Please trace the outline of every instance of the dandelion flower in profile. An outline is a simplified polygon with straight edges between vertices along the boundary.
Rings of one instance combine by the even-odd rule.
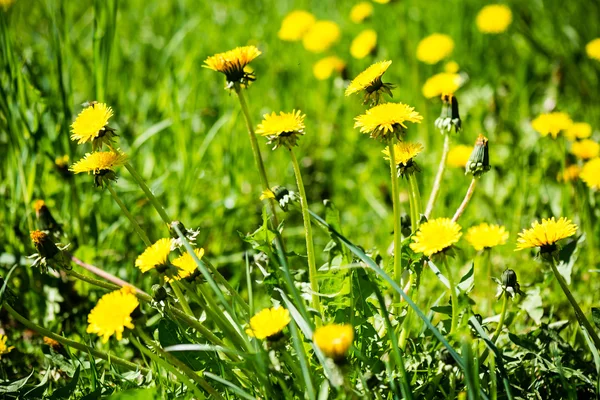
[[[350,19],[353,23],[357,23],[357,24],[362,22],[373,14],[373,5],[367,1],[363,1],[353,6],[350,12]]]
[[[71,126],[71,139],[75,141],[79,144],[83,144],[89,142],[94,142],[97,148],[103,143],[110,142],[114,134],[114,130],[107,126],[110,118],[113,116],[113,110],[104,103],[93,102],[81,111]]]
[[[325,80],[330,78],[334,71],[340,73],[344,71],[346,67],[346,62],[340,58],[336,56],[330,56],[323,58],[316,62],[313,67],[313,73],[315,77],[319,80]]]
[[[288,325],[291,320],[290,315],[288,310],[279,306],[277,307],[264,309],[253,316],[249,322],[249,328],[246,329],[246,333],[250,336],[259,339],[276,340],[281,337],[283,329]]]
[[[448,166],[456,168],[465,168],[474,149],[474,146],[462,145],[456,145],[449,150],[446,162]]]
[[[569,166],[561,173],[559,172],[557,176],[557,180],[560,182],[569,182],[574,181],[579,177],[581,170],[581,169],[578,165],[574,164]]]
[[[600,61],[600,38],[596,38],[589,42],[586,46],[586,52],[588,56],[589,57],[596,60]]]
[[[570,127],[565,130],[564,134],[567,139],[571,141],[578,139],[585,139],[589,138],[592,134],[592,128],[590,124],[583,122],[574,122]]]
[[[579,176],[582,181],[585,182],[588,187],[593,190],[600,190],[600,158],[595,158],[585,163]]]
[[[304,36],[302,40],[304,48],[309,51],[315,53],[321,53],[327,50],[340,39],[341,33],[339,26],[334,21],[318,21],[312,25],[308,32]]]
[[[556,242],[574,235],[577,230],[577,226],[568,219],[563,216],[557,220],[553,217],[549,219],[542,219],[542,222],[534,221],[530,229],[524,229],[518,236],[516,250],[520,250],[539,247],[542,253],[553,252],[556,248]]]
[[[360,59],[364,58],[370,54],[375,50],[377,43],[377,34],[373,29],[368,29],[363,31],[352,41],[350,50],[350,54],[356,59]]]
[[[476,18],[476,24],[480,32],[488,34],[498,34],[506,31],[512,20],[512,12],[508,6],[500,4],[492,4],[484,7],[480,10]]]
[[[261,194],[259,200],[274,199],[275,199],[275,195],[273,191],[270,189],[265,189]]]
[[[288,41],[297,41],[301,40],[315,22],[316,20],[314,16],[309,12],[302,10],[295,10],[286,15],[281,24],[280,30],[278,32],[278,36],[281,40]]]
[[[568,129],[572,126],[572,121],[568,114],[563,112],[553,112],[540,115],[532,121],[532,128],[543,136],[551,135],[555,139],[560,132]]]
[[[233,88],[237,85],[244,87],[256,79],[253,73],[246,68],[250,62],[263,53],[255,47],[256,46],[250,46],[238,47],[234,49],[208,57],[205,61],[203,67],[219,72],[223,73],[226,77],[227,84],[226,88],[229,89]]]
[[[318,348],[329,358],[333,359],[335,361],[342,361],[352,344],[354,337],[354,330],[351,324],[329,324],[317,328],[313,335],[313,341]]]
[[[366,113],[355,118],[354,128],[360,128],[361,133],[369,133],[371,138],[388,141],[392,134],[399,138],[405,131],[407,122],[416,123],[420,123],[423,117],[410,106],[402,103],[385,103],[376,106],[366,111]]]
[[[422,253],[428,257],[444,251],[454,244],[458,242],[462,234],[460,225],[448,218],[436,218],[422,224],[412,240],[410,247],[415,253]]]
[[[469,228],[465,236],[466,241],[476,250],[480,251],[491,248],[496,246],[505,244],[509,236],[509,235],[504,226],[493,224],[483,223]]]
[[[584,140],[573,142],[571,146],[570,152],[578,158],[584,160],[595,158],[600,154],[600,146],[597,142],[588,139],[584,139]]]
[[[396,164],[397,172],[399,177],[411,174],[420,170],[414,159],[424,148],[422,144],[401,141],[394,144],[394,160]],[[390,155],[389,146],[388,146],[382,151],[385,160],[390,160]]]
[[[347,96],[365,91],[365,95],[364,104],[371,100],[375,103],[379,101],[380,93],[386,93],[391,96],[392,96],[391,90],[393,85],[382,82],[382,77],[393,61],[381,61],[373,64],[354,78],[345,91],[345,96]]]
[[[168,257],[171,251],[172,243],[172,239],[167,238],[160,239],[150,246],[146,248],[142,254],[138,256],[135,262],[135,266],[139,268],[142,272],[146,272],[156,268],[160,272],[164,271],[168,265]]]
[[[139,303],[134,293],[134,289],[128,286],[119,290],[103,295],[96,305],[91,311],[88,316],[88,323],[87,332],[96,334],[102,337],[102,342],[106,343],[112,335],[116,336],[117,340],[121,340],[125,328],[134,329],[131,313],[138,307]]]
[[[422,88],[423,95],[427,98],[432,98],[444,95],[453,95],[459,88],[461,84],[461,79],[460,74],[443,72],[445,73],[439,73],[427,79]]]
[[[300,110],[294,110],[290,113],[280,112],[279,116],[275,112],[263,115],[263,121],[257,126],[256,133],[268,138],[268,144],[274,144],[273,150],[281,146],[290,148],[296,145],[299,136],[304,135],[304,121],[305,117]]]
[[[3,335],[0,334],[0,359],[1,359],[3,354],[7,354],[14,349],[14,346],[7,346],[6,344],[7,338],[8,340],[7,336]]]
[[[127,155],[118,152],[108,151],[100,151],[92,153],[87,153],[82,159],[71,166],[70,170],[76,174],[87,172],[88,173],[93,173],[96,186],[100,187],[112,180],[116,180],[115,168],[124,165],[127,160]]]
[[[178,271],[172,278],[165,276],[165,281],[169,282],[172,280],[180,280],[191,276],[198,270],[197,265],[193,257],[187,252],[181,256],[172,261],[173,266],[177,267]],[[194,249],[194,253],[198,259],[202,258],[204,254],[204,249],[200,248],[201,249]]]
[[[435,64],[447,57],[451,54],[454,48],[454,42],[450,36],[438,33],[435,33],[426,37],[420,41],[417,47],[417,52],[416,56],[418,60],[428,64]]]
[[[444,65],[444,72],[452,74],[454,74],[458,73],[460,67],[458,63],[455,61],[451,61],[453,60],[449,61]]]

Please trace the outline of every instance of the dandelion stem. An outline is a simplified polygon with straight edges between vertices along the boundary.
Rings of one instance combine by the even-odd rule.
[[[151,243],[145,232],[141,228],[137,222],[120,199],[115,191],[109,183],[107,187],[113,198],[117,203],[122,211],[132,224],[135,230],[144,242],[146,246],[150,246]]]
[[[401,265],[401,258],[402,250],[400,216],[399,193],[394,147],[396,139],[392,134],[389,140],[390,167],[392,191],[393,217],[394,235],[394,277],[397,283],[401,283],[402,270]],[[396,296],[396,302],[400,303],[400,298],[398,293]]]
[[[66,338],[60,335],[54,333],[44,328],[33,323],[13,309],[7,302],[3,302],[3,306],[15,319],[28,328],[42,335],[50,338],[64,345],[75,349],[85,353],[88,353],[96,357],[101,358],[110,362],[127,368],[133,370],[140,370],[147,374],[149,371],[148,369],[126,360],[104,352],[95,349],[78,342]]]
[[[166,213],[164,208],[151,191],[143,179],[132,165],[128,161],[124,165],[139,186],[145,194],[148,199],[160,216],[164,223],[168,226],[171,222],[171,220]]]
[[[503,293],[503,300],[501,312],[499,321],[496,329],[491,339],[492,343],[495,344],[503,328],[504,323],[506,315],[508,308],[508,302],[509,296],[507,293]],[[487,354],[484,355],[487,356]]]
[[[413,199],[414,209],[415,210],[411,209],[411,227],[413,234],[418,229],[420,222],[420,216],[422,212],[422,207],[420,193],[418,186],[415,174],[411,173],[408,177],[409,183],[409,193]]]
[[[312,294],[312,306],[323,319],[319,296],[318,295],[319,287],[318,283],[312,232],[310,217],[308,210],[308,204],[302,177],[298,161],[292,148],[290,146],[289,150],[296,179],[301,202],[301,209],[304,223],[309,269],[309,278]]]
[[[456,222],[464,212],[466,209],[469,202],[473,195],[476,185],[477,181],[477,177],[473,177],[468,189],[462,202],[459,207],[456,211],[452,219],[453,222]]]
[[[578,321],[582,329],[586,331],[592,339],[596,347],[596,348],[600,350],[600,339],[598,335],[581,309],[572,294],[567,284],[562,276],[559,272],[557,268],[554,260],[548,262],[549,263],[556,278],[558,282],[570,303],[576,315]]]
[[[444,256],[443,263],[445,267],[450,288],[451,301],[452,311],[451,328],[450,333],[454,333],[456,331],[458,320],[458,314],[459,310],[457,290],[451,269],[448,264],[447,257]]]
[[[439,193],[446,165],[447,158],[450,146],[451,139],[449,134],[445,134],[445,136],[442,155],[440,161],[434,182],[433,188],[428,201],[425,213],[425,217],[429,218],[431,214]]]
[[[195,318],[195,317],[182,291],[180,285],[179,287],[179,282],[175,281],[169,283],[171,287],[184,312],[190,316]]]
[[[71,260],[76,264],[80,266],[90,272],[100,277],[121,287],[126,286],[130,286],[134,288],[138,292],[143,292],[142,290],[119,278],[93,265],[86,263],[83,261],[72,255],[70,255]]]

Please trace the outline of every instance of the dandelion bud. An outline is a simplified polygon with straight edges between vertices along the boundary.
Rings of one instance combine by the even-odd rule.
[[[501,297],[503,293],[507,293],[512,299],[517,294],[522,294],[524,293],[520,290],[520,286],[517,279],[517,275],[515,271],[511,269],[506,269],[503,273],[500,281],[496,280],[499,284],[498,291],[496,295],[497,298]]]
[[[185,233],[186,229],[182,222],[176,220],[171,222],[168,227],[170,234],[173,239],[177,239],[180,237],[179,236],[175,228],[176,226],[180,232]]]
[[[40,256],[50,259],[60,252],[60,251],[56,245],[49,236],[45,232],[38,230],[30,232],[30,236]]]
[[[481,134],[480,133],[477,139],[472,153],[466,166],[466,173],[472,173],[476,178],[480,176],[491,169],[489,158],[488,139]]]
[[[34,208],[36,212],[38,226],[40,230],[49,231],[52,233],[61,231],[60,225],[53,217],[50,211],[43,200],[37,200],[34,204]]]
[[[286,187],[280,186],[276,186],[271,189],[275,197],[275,199],[279,204],[281,208],[287,212],[289,204],[298,199],[294,192],[290,192]]]
[[[167,292],[166,290],[163,286],[156,284],[152,286],[153,296],[154,301],[159,302],[164,301],[167,297]]]
[[[440,116],[435,122],[435,126],[444,134],[452,132],[457,133],[462,129],[462,123],[459,112],[459,105],[455,96],[450,94],[443,94],[442,97],[443,104]]]

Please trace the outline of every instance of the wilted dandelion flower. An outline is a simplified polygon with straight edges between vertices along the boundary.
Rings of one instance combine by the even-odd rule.
[[[278,32],[278,36],[281,40],[288,41],[297,41],[301,40],[315,22],[316,20],[314,16],[309,12],[302,10],[295,10],[286,15],[281,24],[280,30]]]
[[[30,237],[40,257],[47,259],[51,259],[61,251],[56,245],[49,235],[45,232],[40,230],[30,231]]]
[[[453,95],[459,88],[461,84],[461,79],[460,74],[443,72],[445,73],[439,73],[427,79],[422,88],[423,95],[427,98],[432,98],[444,95]]]
[[[509,236],[509,235],[504,226],[493,224],[483,223],[469,228],[465,236],[466,241],[476,250],[479,251],[501,245],[505,244]]]
[[[352,344],[354,337],[354,330],[352,326],[348,324],[329,324],[317,328],[313,335],[313,341],[320,350],[328,357],[336,361],[340,361],[344,359],[347,352]]]
[[[424,148],[422,144],[401,141],[394,144],[394,159],[397,168],[398,176],[404,176],[419,171],[419,168],[414,159]],[[390,160],[390,155],[389,146],[388,146],[382,151],[385,160]]]
[[[165,281],[169,282],[172,280],[180,280],[188,277],[194,274],[198,270],[197,265],[193,257],[187,252],[173,261],[172,264],[178,268],[178,273],[171,278],[165,275]],[[204,254],[204,248],[194,249],[194,253],[198,259],[202,258]]]
[[[160,239],[150,246],[146,248],[142,254],[138,256],[135,262],[135,266],[139,268],[142,272],[146,272],[156,268],[160,273],[168,266],[168,257],[171,251],[172,240],[169,237]]]
[[[506,31],[512,20],[512,12],[508,6],[500,4],[494,4],[492,5],[487,5],[481,9],[476,18],[476,24],[480,32],[490,34],[497,34]]]
[[[449,61],[444,65],[444,72],[452,74],[454,74],[458,73],[459,69],[460,68],[458,63],[455,61],[451,61],[453,60]]]
[[[138,300],[134,294],[134,289],[128,286],[119,290],[106,294],[100,298],[97,304],[91,311],[88,316],[88,325],[87,332],[96,334],[102,337],[102,342],[106,343],[112,335],[116,335],[117,340],[121,340],[125,328],[134,329],[131,313],[137,308],[139,304]]]
[[[305,49],[314,53],[321,53],[327,50],[340,39],[341,33],[339,26],[334,21],[317,21],[308,31],[303,38],[303,44]]]
[[[600,38],[596,38],[588,43],[586,46],[586,52],[588,56],[589,57],[596,60],[600,61]]]
[[[231,89],[237,84],[242,86],[246,86],[251,82],[255,80],[254,74],[246,69],[249,63],[263,53],[255,47],[256,46],[250,46],[238,47],[234,49],[208,57],[204,62],[204,67],[216,71],[223,73],[226,77],[227,84],[226,88]]]
[[[489,158],[489,150],[488,139],[481,134],[479,134],[472,152],[465,168],[466,172],[474,175],[472,176],[478,177],[491,169]]]
[[[6,344],[7,338],[8,340],[7,336],[3,335],[0,335],[0,359],[1,359],[3,354],[8,354],[13,348],[14,350],[14,346],[7,346]]]
[[[300,110],[289,113],[281,112],[278,116],[275,112],[263,115],[263,121],[257,126],[256,133],[269,138],[268,144],[274,144],[273,150],[283,145],[289,148],[296,145],[299,136],[304,135],[304,121],[305,117]]]
[[[49,337],[45,336],[43,338],[43,343],[54,349],[57,349],[61,347],[61,344],[57,341]]]
[[[34,208],[36,215],[38,226],[41,230],[46,230],[52,233],[60,232],[61,228],[59,223],[55,220],[51,213],[44,200],[39,199],[34,202]]]
[[[320,80],[325,80],[331,77],[334,71],[341,73],[343,72],[346,66],[345,61],[340,58],[336,56],[328,56],[316,62],[313,67],[313,73],[316,78]]]
[[[456,145],[449,150],[446,163],[449,166],[457,168],[465,168],[473,151],[474,147],[465,145]]]
[[[417,59],[428,64],[435,64],[450,55],[454,48],[454,42],[450,36],[438,33],[435,33],[426,37],[420,41],[417,47]]]
[[[561,173],[559,172],[557,176],[557,180],[560,182],[570,182],[575,180],[579,177],[581,170],[581,169],[578,165],[574,164],[569,166]]]
[[[539,247],[542,253],[551,252],[555,250],[555,246],[557,242],[575,234],[577,230],[577,226],[568,219],[563,216],[557,220],[553,217],[549,219],[542,219],[542,222],[534,221],[530,229],[523,229],[517,240],[517,250]]]
[[[113,110],[104,103],[93,102],[81,111],[71,126],[71,139],[81,144],[93,141],[97,148],[103,143],[110,142],[115,133],[108,125],[109,120],[113,115]]]
[[[371,138],[383,140],[388,140],[393,133],[398,139],[407,127],[406,122],[416,123],[420,123],[423,117],[410,106],[402,103],[385,103],[376,106],[366,111],[366,113],[355,118],[354,128],[360,128],[361,133],[369,133]]]
[[[563,112],[553,112],[540,115],[532,121],[532,126],[534,130],[535,130],[543,136],[546,136],[550,134],[553,138],[556,138],[560,132],[566,130],[572,125],[572,121],[568,114]]]
[[[364,103],[373,100],[373,102],[378,102],[381,93],[386,93],[391,96],[392,96],[391,90],[393,85],[382,82],[382,77],[393,61],[381,61],[373,64],[354,78],[345,91],[345,96],[365,91],[365,96]]]
[[[249,322],[250,327],[246,329],[246,333],[250,336],[258,339],[277,340],[282,334],[283,329],[288,325],[291,320],[288,310],[282,307],[276,307],[264,309],[253,316]]]
[[[458,242],[462,234],[460,225],[448,218],[436,218],[428,221],[422,224],[412,240],[410,247],[414,252],[423,254],[430,257],[447,249],[454,244]]]
[[[350,20],[355,23],[360,23],[362,22],[373,14],[373,5],[367,1],[363,1],[353,6],[350,12]]]
[[[102,186],[110,180],[116,180],[115,168],[124,165],[127,160],[127,156],[121,153],[110,151],[100,151],[92,153],[87,153],[82,159],[71,166],[70,170],[76,174],[85,172],[93,174],[96,186]]]
[[[570,152],[578,158],[584,160],[586,160],[597,157],[600,153],[600,146],[597,142],[588,139],[584,139],[584,140],[573,142],[571,146]]]
[[[376,47],[377,43],[377,34],[373,29],[368,29],[363,31],[357,35],[354,39],[351,44],[350,50],[350,54],[356,59],[360,59],[364,58],[373,52]]]
[[[567,139],[571,141],[578,139],[585,139],[590,137],[592,133],[592,128],[590,124],[583,122],[575,122],[567,128],[564,134]]]
[[[585,163],[579,176],[582,181],[584,181],[589,188],[595,190],[600,190],[600,158],[595,158]]]

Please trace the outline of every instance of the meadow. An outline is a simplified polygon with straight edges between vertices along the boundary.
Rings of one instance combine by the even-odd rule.
[[[600,223],[600,2],[550,0],[486,2],[471,0],[239,1],[0,0],[0,399],[596,399],[600,398]]]

